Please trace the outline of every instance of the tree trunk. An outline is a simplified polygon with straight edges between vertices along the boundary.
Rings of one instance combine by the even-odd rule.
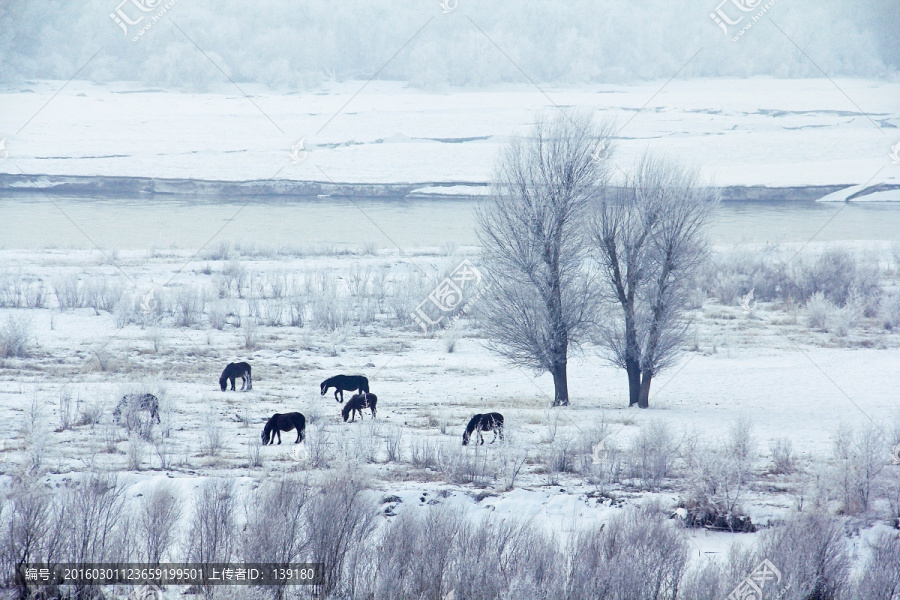
[[[638,403],[639,408],[649,408],[649,395],[652,378],[652,372],[645,370],[641,374],[640,393]]]
[[[629,388],[629,407],[639,403],[641,384],[641,373],[638,361],[631,359],[626,359],[626,366],[625,366],[628,378]]]
[[[566,361],[554,367],[552,371],[554,382],[555,393],[554,396],[553,406],[569,406],[569,400],[567,384],[567,368]]]

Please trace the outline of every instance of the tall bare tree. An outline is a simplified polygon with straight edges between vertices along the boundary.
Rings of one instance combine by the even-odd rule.
[[[581,114],[558,114],[538,119],[529,137],[515,139],[501,153],[495,172],[493,195],[477,208],[477,222],[488,286],[482,301],[485,329],[490,347],[516,365],[552,374],[555,388],[553,406],[568,405],[567,361],[570,344],[578,344],[586,334],[593,315],[592,287],[585,268],[589,245],[584,223],[591,200],[608,181],[612,131],[609,125],[594,125],[589,116]]]
[[[707,253],[704,231],[718,200],[717,193],[711,188],[700,185],[697,173],[666,160],[646,155],[638,164],[635,176],[623,189],[601,198],[592,214],[589,227],[596,259],[603,274],[601,288],[608,302],[598,325],[598,340],[612,363],[625,369],[628,377],[630,404],[647,409],[652,378],[659,372],[677,360],[688,324],[684,317],[689,285]]]

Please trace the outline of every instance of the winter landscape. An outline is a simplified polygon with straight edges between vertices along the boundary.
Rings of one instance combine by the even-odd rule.
[[[8,2],[0,12],[0,598],[333,598],[337,599],[900,600],[900,85],[896,3],[730,0],[720,3],[589,3],[352,2],[344,4],[92,0],[82,4]],[[208,575],[214,566],[311,567],[315,581],[215,582]],[[96,568],[95,581],[43,579],[40,567]],[[199,582],[152,576],[168,566],[208,569]],[[97,576],[130,566],[146,571],[125,586]],[[361,375],[338,392],[326,379]]]

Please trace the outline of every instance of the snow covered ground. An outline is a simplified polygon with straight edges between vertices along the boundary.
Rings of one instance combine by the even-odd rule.
[[[900,141],[900,84],[874,80],[838,79],[779,80],[762,78],[658,81],[631,85],[596,85],[574,89],[520,85],[485,91],[421,92],[397,83],[352,81],[333,84],[314,93],[274,94],[253,85],[244,88],[249,98],[233,87],[220,93],[181,93],[126,84],[38,81],[0,91],[0,139],[5,138],[8,158],[0,163],[0,173],[169,178],[228,181],[287,180],[350,183],[487,183],[498,147],[514,133],[524,131],[536,114],[547,109],[577,107],[595,111],[597,118],[614,120],[618,133],[617,165],[626,169],[641,152],[650,149],[671,154],[699,166],[719,186],[809,186],[895,183],[900,167],[889,159],[892,146]]]
[[[772,475],[770,443],[789,437],[807,475],[827,463],[834,434],[841,426],[859,428],[875,421],[889,436],[900,417],[893,390],[900,353],[900,339],[873,319],[861,324],[848,339],[810,330],[803,316],[762,304],[753,312],[711,301],[695,314],[696,336],[680,364],[657,378],[649,410],[628,409],[624,373],[605,364],[590,345],[570,363],[571,407],[550,411],[551,379],[511,367],[486,350],[473,324],[464,319],[446,334],[425,337],[413,326],[398,326],[392,321],[390,296],[369,322],[323,331],[308,319],[304,327],[259,325],[254,348],[247,348],[247,311],[255,293],[219,299],[215,291],[235,257],[215,248],[196,257],[184,250],[121,251],[112,256],[116,269],[96,250],[2,252],[3,262],[16,267],[6,275],[47,289],[46,307],[3,311],[28,320],[33,344],[29,357],[0,360],[0,480],[29,469],[39,452],[41,478],[54,485],[80,476],[88,467],[121,471],[133,499],[157,481],[170,481],[188,496],[210,477],[233,477],[245,491],[277,473],[344,469],[348,461],[368,465],[378,494],[401,499],[385,502],[385,510],[396,512],[437,503],[460,505],[472,513],[529,518],[564,536],[590,523],[604,522],[622,506],[655,498],[672,511],[684,494],[688,473],[678,466],[658,490],[648,490],[626,477],[619,483],[589,482],[582,472],[548,472],[548,458],[563,447],[577,461],[592,460],[592,447],[606,436],[605,446],[626,451],[640,431],[654,423],[665,423],[683,456],[692,442],[720,443],[728,428],[743,417],[753,422],[755,477],[742,503],[759,526],[779,521],[805,495],[814,495],[814,480],[803,474]],[[156,289],[154,301],[169,302],[183,289],[205,290],[205,310],[194,327],[118,325],[119,310],[59,309],[48,289],[69,275],[146,299],[147,289]],[[363,294],[377,299],[376,272],[385,271],[389,283],[409,276],[410,264],[394,250],[368,250],[352,253],[241,257],[250,285],[322,273],[348,290],[367,268],[373,278]],[[163,397],[168,463],[164,469],[155,447],[112,423],[111,409],[123,394],[137,388]],[[334,399],[319,394],[319,381],[339,372],[366,374],[379,398],[378,419],[344,424]],[[274,412],[302,411],[311,420],[304,454],[294,455],[293,433],[286,433],[284,445],[263,447],[258,467],[249,460],[265,419]],[[459,438],[470,415],[494,409],[507,416],[507,443],[462,449]],[[224,363],[248,359],[254,368],[252,392],[219,392],[217,378]],[[690,531],[697,554],[725,552],[731,542],[747,543],[753,535]],[[103,412],[99,423],[62,426],[60,392],[64,387],[77,403],[74,413],[94,406]],[[488,465],[476,484],[460,482],[441,458]],[[416,263],[436,272],[461,260],[434,249],[418,249]],[[230,315],[221,329],[211,326],[213,309],[244,314],[244,325]],[[222,448],[213,456],[206,450],[211,422],[221,432]],[[388,460],[386,443],[400,435],[400,458]],[[508,466],[521,459],[522,470],[510,487]],[[26,423],[36,414],[39,435],[28,434]],[[420,454],[434,452],[435,465],[425,466]],[[283,300],[256,298],[270,309]],[[128,465],[138,454],[138,469]]]

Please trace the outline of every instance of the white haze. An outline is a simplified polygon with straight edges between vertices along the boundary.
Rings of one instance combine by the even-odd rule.
[[[777,0],[765,16],[739,42],[731,42],[709,17],[720,0],[617,0],[553,2],[531,0],[478,2],[458,0],[458,8],[444,15],[437,0],[312,2],[299,0],[272,0],[258,3],[233,0],[177,0],[164,17],[138,41],[132,42],[110,18],[120,0],[53,1],[5,0],[0,5],[0,82],[15,86],[31,79],[68,79],[87,63],[77,78],[101,82],[127,80],[155,86],[198,91],[216,89],[228,81],[175,25],[179,26],[236,82],[255,82],[285,91],[311,89],[331,80],[369,79],[396,53],[396,57],[376,75],[379,79],[402,80],[422,89],[437,90],[449,86],[483,86],[532,80],[557,86],[670,78],[700,49],[679,77],[821,77],[820,68],[830,76],[896,79],[900,63],[900,49],[893,35],[900,25],[900,4],[894,0]],[[136,13],[129,1],[124,10]],[[406,47],[402,47],[428,22]]]

